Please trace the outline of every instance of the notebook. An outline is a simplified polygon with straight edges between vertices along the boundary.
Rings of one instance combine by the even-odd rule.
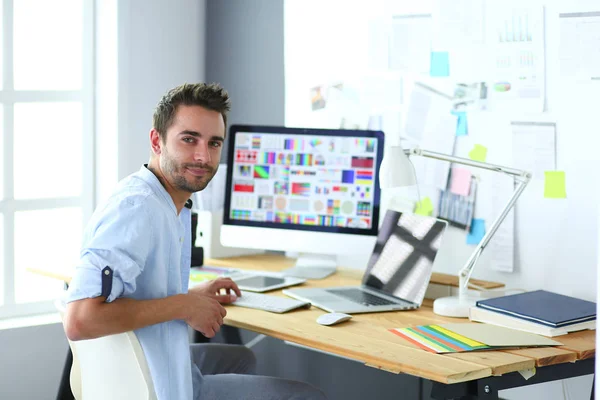
[[[542,290],[529,292],[477,301],[475,306],[485,309],[555,328],[591,321],[596,319],[596,303]]]
[[[421,306],[430,278],[433,266],[447,226],[447,222],[430,217],[388,210],[380,227],[376,243],[364,274],[361,286],[295,289],[286,289],[283,293],[294,298],[312,303],[312,305],[331,312],[351,313],[377,312],[415,309]]]
[[[550,337],[560,336],[572,332],[583,330],[595,330],[596,326],[596,320],[587,321],[561,327],[555,328],[505,314],[478,307],[471,307],[469,311],[469,319],[472,321],[495,325],[518,330]]]

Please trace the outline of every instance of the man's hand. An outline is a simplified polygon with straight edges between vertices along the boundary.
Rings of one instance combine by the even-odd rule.
[[[208,281],[195,286],[190,291],[194,290],[202,293],[205,295],[213,298],[222,304],[228,304],[233,302],[242,295],[236,283],[229,278],[219,278],[214,280]],[[223,290],[226,293],[222,293]]]
[[[219,278],[215,280],[208,281],[190,288],[187,295],[190,301],[186,321],[192,328],[200,332],[206,337],[211,338],[220,330],[220,327],[223,323],[223,319],[226,315],[226,309],[220,304],[225,304],[233,302],[241,293],[237,285],[229,278]],[[225,294],[220,292],[224,290]]]
[[[223,323],[223,319],[226,315],[226,310],[217,300],[214,295],[206,295],[203,290],[197,286],[190,289],[187,295],[188,299],[187,306],[187,316],[185,320],[188,325],[201,333],[208,338],[214,337]]]

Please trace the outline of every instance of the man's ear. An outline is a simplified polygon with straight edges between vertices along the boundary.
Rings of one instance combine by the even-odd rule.
[[[150,132],[150,141],[152,153],[156,155],[160,155],[161,153],[161,148],[162,144],[161,139],[159,133],[156,129],[152,129]]]

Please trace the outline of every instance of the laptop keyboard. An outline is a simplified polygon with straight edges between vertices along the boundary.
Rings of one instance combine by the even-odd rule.
[[[344,298],[353,302],[368,306],[378,306],[394,304],[402,304],[402,302],[396,302],[387,300],[383,298],[363,291],[359,289],[329,289],[328,292]]]
[[[242,296],[232,303],[233,305],[238,306],[258,309],[271,312],[282,313],[296,308],[305,307],[309,307],[310,303],[294,299],[283,297],[251,292],[247,291],[242,291]]]

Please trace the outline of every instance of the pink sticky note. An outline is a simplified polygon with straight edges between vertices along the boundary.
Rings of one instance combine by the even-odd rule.
[[[466,169],[462,168],[452,168],[451,174],[451,178],[450,191],[455,194],[463,196],[468,196],[470,191],[471,179],[472,175],[470,171]]]

